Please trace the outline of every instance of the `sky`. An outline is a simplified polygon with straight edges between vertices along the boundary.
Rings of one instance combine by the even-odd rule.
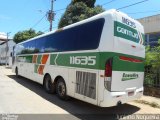
[[[1,0],[0,7],[0,32],[9,33],[9,37],[12,38],[17,32],[30,29],[31,28],[36,30],[37,31],[48,32],[49,30],[49,23],[46,18],[46,13],[50,8],[51,0]],[[160,14],[160,0],[148,0],[148,1],[129,7],[119,10],[121,11],[128,14],[130,16],[135,19],[137,19],[141,18],[158,14]],[[102,5],[105,10],[113,9],[117,9],[143,0],[96,0],[96,5]],[[70,0],[56,0],[54,3],[54,10],[56,14],[55,16],[55,20],[53,22],[53,30],[57,29],[58,23],[62,15],[65,11],[66,6],[72,1]],[[63,9],[65,10],[60,10]]]

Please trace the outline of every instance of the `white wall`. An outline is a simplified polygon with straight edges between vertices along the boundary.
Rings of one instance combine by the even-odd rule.
[[[2,45],[0,45],[0,64],[5,64],[6,62],[6,58],[7,56],[7,63],[9,64],[13,63],[11,62],[12,60],[11,53],[13,50],[13,46],[16,44],[12,41],[14,40],[10,40],[9,42],[8,40],[8,45],[9,49],[7,55],[6,57],[6,51],[7,46],[6,43]]]
[[[160,14],[152,16],[151,16],[139,19],[138,20],[144,27],[145,33],[153,33],[160,32]]]

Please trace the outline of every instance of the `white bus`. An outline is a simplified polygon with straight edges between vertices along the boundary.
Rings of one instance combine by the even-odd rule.
[[[46,34],[37,37],[18,44],[16,46],[14,50],[16,59],[15,58],[13,69],[17,76],[19,75],[25,77],[42,84],[47,92],[50,93],[56,92],[61,99],[65,99],[69,96],[101,107],[106,107],[115,106],[121,104],[140,98],[143,94],[144,65],[145,54],[144,37],[144,30],[142,25],[137,21],[131,18],[125,14],[115,10],[109,10],[85,20],[65,27],[54,32],[50,32]]]

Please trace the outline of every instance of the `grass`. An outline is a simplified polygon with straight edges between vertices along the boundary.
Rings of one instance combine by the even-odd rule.
[[[139,103],[151,106],[151,107],[158,108],[160,109],[160,105],[158,103],[154,102],[150,102],[143,100],[135,100],[136,103]]]

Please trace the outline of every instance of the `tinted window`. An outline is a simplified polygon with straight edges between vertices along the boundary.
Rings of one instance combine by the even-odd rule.
[[[102,18],[87,23],[64,30],[54,33],[50,35],[33,40],[19,45],[19,48],[21,45],[21,48],[19,52],[22,54],[40,53],[49,52],[56,52],[67,51],[86,50],[97,49],[99,45],[101,35],[104,23],[104,19]]]
[[[101,35],[104,23],[104,19],[100,19],[87,23],[78,26],[72,27],[74,28],[67,29],[48,36],[46,37],[47,39],[45,46],[48,49],[50,49],[54,51],[66,51],[83,50],[87,50],[96,49],[98,48]]]
[[[46,48],[45,43],[46,45],[47,41],[46,37],[41,37],[43,38],[40,38],[36,40],[35,39],[36,44],[36,48],[39,53],[43,53],[47,51],[45,51]]]
[[[58,32],[54,34],[47,36],[46,48],[48,49],[49,48],[54,51],[70,51],[75,50],[76,39],[77,39],[74,31],[73,29],[69,29],[67,30],[63,30],[65,31]]]
[[[15,50],[16,54],[30,54],[39,52],[36,48],[35,44],[36,46],[35,42],[36,43],[34,39],[33,41],[31,41],[24,43],[16,45],[16,46]]]
[[[15,48],[15,53],[18,54],[22,54],[22,51],[26,48],[24,48],[23,44],[17,44]]]
[[[35,40],[31,41],[28,42],[24,43],[23,42],[24,49],[20,52],[23,54],[31,54],[36,52],[36,46],[35,48],[36,43],[35,45]]]

